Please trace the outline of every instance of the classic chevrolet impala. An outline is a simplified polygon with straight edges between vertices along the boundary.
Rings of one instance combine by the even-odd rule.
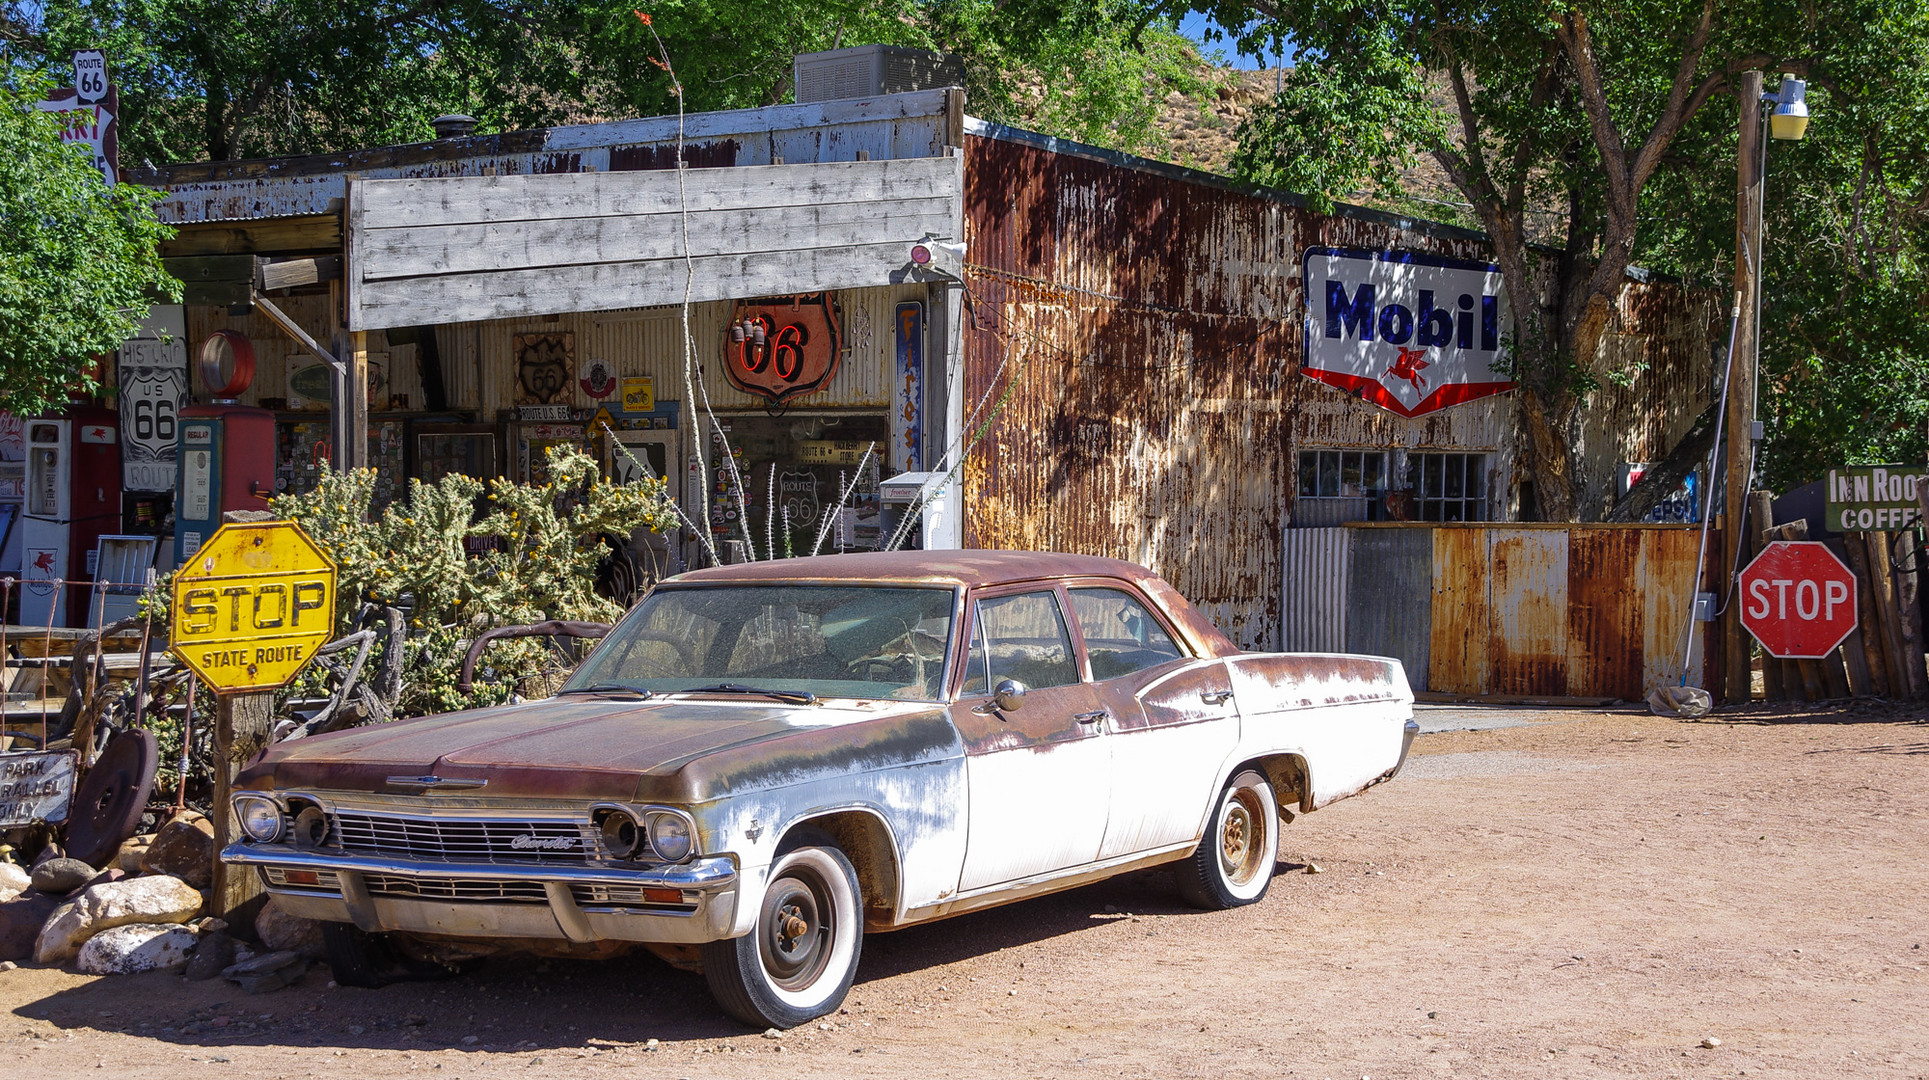
[[[505,946],[570,955],[607,955],[638,943],[679,966],[700,967],[720,1006],[752,1025],[790,1027],[837,1009],[851,985],[864,936],[1170,862],[1189,901],[1214,909],[1259,901],[1274,874],[1282,823],[1396,775],[1415,731],[1408,683],[1398,661],[1360,656],[1241,653],[1162,579],[1131,563],[1056,554],[959,551],[850,555],[768,562],[694,572],[666,581],[610,631],[555,698],[344,731],[274,746],[243,772],[233,804],[244,835],[222,857],[254,868],[287,911],[322,921],[337,982],[377,986],[427,959]]]

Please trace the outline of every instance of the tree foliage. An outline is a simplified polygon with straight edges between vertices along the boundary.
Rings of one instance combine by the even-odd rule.
[[[387,0],[348,5],[312,0],[47,0],[38,20],[6,19],[25,56],[54,67],[74,48],[101,47],[109,53],[123,97],[125,159],[158,163],[339,150],[428,139],[430,118],[453,111],[475,115],[483,132],[675,112],[678,102],[633,0]],[[790,100],[792,54],[871,42],[935,48],[963,55],[974,113],[1124,149],[1151,145],[1158,104],[1173,88],[1198,97],[1208,88],[1191,44],[1177,34],[1171,14],[1137,0],[760,0],[666,0],[643,6],[666,44],[690,111],[752,107]]]
[[[601,480],[595,460],[569,447],[549,451],[549,481],[527,485],[497,477],[488,485],[456,473],[430,484],[412,480],[407,496],[377,514],[372,511],[375,475],[369,470],[325,474],[314,490],[272,499],[271,512],[299,524],[337,564],[339,633],[351,632],[363,605],[407,607],[410,654],[404,666],[404,690],[396,715],[420,715],[502,700],[541,661],[545,647],[538,641],[506,642],[491,655],[492,667],[473,694],[461,694],[455,682],[468,643],[484,629],[551,619],[612,621],[622,608],[594,592],[605,536],[626,537],[641,527],[664,533],[677,524],[662,480],[620,484]],[[468,555],[467,544],[480,539],[489,547],[481,556]]]
[[[60,115],[35,108],[50,88],[44,80],[30,78],[0,85],[0,410],[27,415],[67,401],[70,391],[87,392],[98,387],[94,358],[119,346],[137,329],[155,295],[178,287],[162,270],[157,245],[169,232],[154,219],[153,193],[126,183],[108,189],[85,147],[60,141]]]
[[[1611,5],[1503,0],[1260,0],[1207,0],[1222,24],[1248,27],[1244,45],[1253,52],[1282,35],[1301,48],[1277,100],[1245,130],[1238,167],[1247,177],[1337,200],[1362,191],[1398,196],[1401,171],[1424,155],[1438,165],[1468,205],[1468,218],[1488,233],[1505,276],[1517,334],[1513,355],[1519,394],[1524,469],[1545,518],[1598,517],[1605,501],[1583,504],[1576,458],[1580,413],[1601,376],[1592,362],[1628,266],[1636,262],[1702,283],[1726,283],[1733,259],[1736,126],[1735,75],[1749,69],[1806,73],[1818,84],[1812,107],[1824,114],[1847,96],[1870,103],[1920,75],[1875,62],[1896,31],[1920,36],[1920,0],[1828,0],[1804,6],[1743,4],[1733,0],[1647,0]],[[1830,214],[1843,218],[1839,185],[1867,171],[1852,164],[1796,182],[1798,195],[1776,204],[1773,227],[1808,239]],[[1811,252],[1802,259],[1800,294],[1777,299],[1778,318],[1808,324],[1812,284],[1839,278],[1839,252]],[[1550,281],[1540,277],[1536,240],[1555,247]],[[1801,365],[1783,359],[1777,377],[1793,379]],[[1843,130],[1868,129],[1862,117],[1842,116]],[[1904,177],[1890,172],[1891,188],[1906,202]],[[1800,161],[1820,164],[1825,152],[1804,149]],[[1837,352],[1863,347],[1831,338]]]

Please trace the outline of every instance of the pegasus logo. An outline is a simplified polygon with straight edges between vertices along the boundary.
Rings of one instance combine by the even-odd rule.
[[[1422,348],[1411,348],[1400,346],[1398,350],[1398,359],[1389,367],[1388,376],[1405,379],[1416,389],[1424,391],[1426,387],[1426,380],[1419,374],[1421,370],[1431,365],[1425,358],[1428,349]]]

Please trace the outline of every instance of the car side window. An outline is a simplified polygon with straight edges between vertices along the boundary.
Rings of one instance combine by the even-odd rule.
[[[974,622],[966,667],[966,679],[961,691],[962,696],[981,696],[990,694],[990,684],[988,680],[988,661],[983,634],[983,619]]]
[[[978,633],[972,648],[983,656],[984,680],[977,692],[984,693],[1005,679],[1013,679],[1032,690],[1073,684],[1080,681],[1070,642],[1070,638],[1054,592],[1046,591],[983,599],[978,603]],[[976,657],[967,677],[971,683],[977,683]]]
[[[1125,591],[1111,588],[1089,587],[1070,589],[1072,608],[1084,639],[1094,680],[1115,678],[1182,658],[1185,654],[1141,602]]]

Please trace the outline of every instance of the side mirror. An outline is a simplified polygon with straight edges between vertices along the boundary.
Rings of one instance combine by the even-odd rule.
[[[991,700],[999,710],[1009,712],[1018,710],[1022,705],[1027,689],[1023,684],[1015,680],[1008,679],[998,682]]]

